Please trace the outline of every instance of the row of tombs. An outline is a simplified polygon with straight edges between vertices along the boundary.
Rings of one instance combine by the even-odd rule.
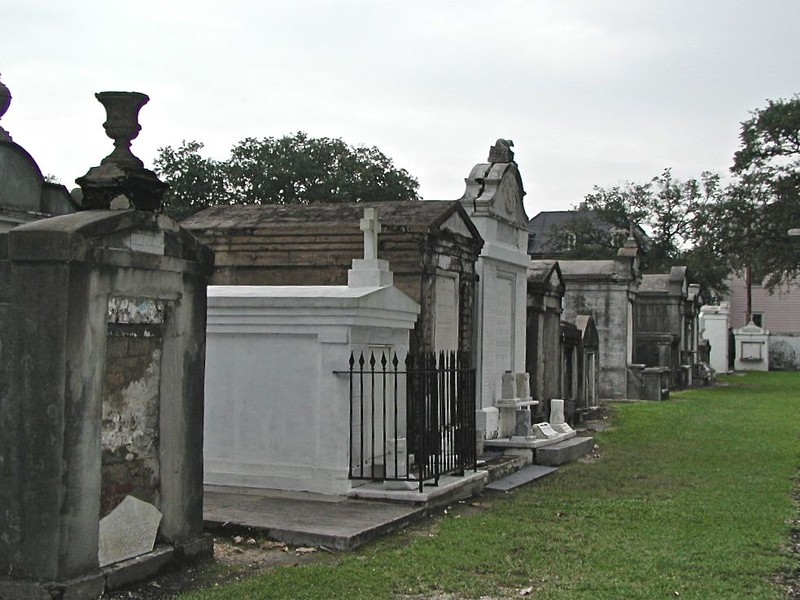
[[[636,242],[630,238],[611,261],[533,261],[528,255],[522,180],[508,143],[500,139],[466,179],[466,190],[460,200],[285,206],[223,206],[209,208],[177,224],[159,211],[165,186],[130,152],[138,111],[148,100],[143,94],[109,92],[96,95],[108,112],[106,130],[116,150],[78,180],[81,193],[74,198],[62,186],[46,183],[33,158],[0,127],[0,219],[0,320],[0,597],[71,585],[87,597],[131,580],[121,565],[146,553],[162,563],[210,553],[210,542],[202,534],[203,488],[261,488],[359,495],[370,489],[421,491],[447,474],[483,481],[477,458],[487,447],[533,459],[536,450],[574,437],[573,426],[604,399],[667,399],[670,390],[709,377],[698,335],[699,298],[681,266],[664,275],[641,275]],[[0,118],[9,105],[0,101]]]

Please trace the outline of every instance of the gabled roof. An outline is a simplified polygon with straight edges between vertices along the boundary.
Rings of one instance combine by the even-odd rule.
[[[552,260],[540,260],[536,261],[531,261],[527,274],[528,284],[529,287],[546,287],[556,291],[564,292],[565,286],[563,276],[558,261]]]
[[[686,272],[687,268],[684,266],[673,266],[669,273],[653,274],[646,274],[642,275],[642,280],[639,287],[639,293],[672,295],[677,296],[687,294]]]
[[[593,317],[590,315],[577,315],[575,318],[575,325],[581,333],[583,346],[595,347],[599,345],[599,337]]]
[[[284,229],[288,227],[318,226],[331,227],[357,228],[365,208],[376,208],[381,225],[387,228],[426,231],[449,228],[448,221],[454,217],[461,222],[461,226],[474,238],[483,242],[480,234],[458,201],[391,201],[372,203],[267,205],[228,205],[211,207],[185,219],[180,224],[188,230],[246,230],[257,229],[263,231]]]

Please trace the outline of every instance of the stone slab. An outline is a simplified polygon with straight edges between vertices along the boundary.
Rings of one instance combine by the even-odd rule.
[[[105,578],[99,573],[88,576],[75,578],[67,581],[56,582],[0,580],[0,600],[52,600],[56,597],[60,600],[92,600],[101,598],[105,589]]]
[[[391,530],[401,527],[425,515],[425,509],[420,507],[309,493],[260,490],[256,493],[243,489],[217,486],[212,490],[206,490],[204,497],[204,518],[207,524],[221,526],[229,524],[259,529],[271,538],[291,545],[320,546],[334,550],[351,550]]]
[[[574,437],[567,440],[554,444],[536,449],[535,452],[534,462],[539,465],[550,466],[556,466],[572,462],[583,456],[591,451],[594,445],[593,437]]]
[[[575,436],[577,432],[573,431],[563,434],[557,434],[553,439],[541,439],[530,436],[524,438],[520,437],[502,438],[490,440],[486,440],[484,446],[487,448],[498,448],[509,449],[513,448],[536,449],[547,446],[556,444],[560,442]]]
[[[150,552],[154,547],[158,528],[163,515],[152,505],[129,495],[115,508],[99,521],[98,559],[101,567],[135,557]]]
[[[375,500],[379,500],[423,506],[429,509],[444,505],[476,495],[482,491],[488,477],[487,473],[480,470],[476,472],[468,472],[463,476],[444,475],[440,477],[437,485],[427,481],[421,493],[417,487],[413,490],[395,490],[389,489],[382,483],[371,483],[352,489],[349,493],[349,497]]]
[[[486,489],[497,491],[508,491],[516,488],[549,475],[557,471],[558,468],[538,465],[529,465],[514,473],[513,473],[486,485]]]
[[[174,550],[170,545],[166,547],[157,547],[146,554],[120,562],[114,564],[103,570],[106,577],[106,589],[111,591],[132,583],[145,580],[155,575],[172,562]]]

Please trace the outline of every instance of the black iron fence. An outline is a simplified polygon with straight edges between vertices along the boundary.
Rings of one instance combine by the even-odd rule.
[[[378,358],[373,351],[368,356],[351,354],[348,372],[350,392],[350,479],[414,481],[422,492],[425,481],[437,484],[441,475],[453,473],[463,475],[467,469],[477,470],[475,415],[475,369],[466,353],[456,352],[434,354],[410,355],[401,363],[395,353],[381,352]]]

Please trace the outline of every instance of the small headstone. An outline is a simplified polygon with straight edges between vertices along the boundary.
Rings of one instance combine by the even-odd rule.
[[[550,417],[550,421],[549,421],[551,425],[559,425],[565,423],[564,412],[564,399],[552,399],[550,403],[551,411]]]
[[[573,430],[566,422],[564,416],[564,399],[552,399],[550,405],[551,403],[550,425],[553,430],[559,434],[571,433]]]
[[[152,505],[129,495],[113,510],[99,522],[99,533],[98,560],[101,567],[145,554],[153,550],[159,525],[162,518],[162,513]]]
[[[547,423],[540,423],[533,426],[532,431],[533,436],[537,439],[544,440],[557,438],[559,434]]]

